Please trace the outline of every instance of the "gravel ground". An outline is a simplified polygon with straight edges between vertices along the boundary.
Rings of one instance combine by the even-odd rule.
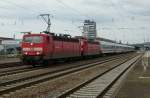
[[[5,59],[0,59],[0,64],[11,63],[15,62],[19,62],[22,61],[18,58],[9,58]]]
[[[13,93],[10,95],[11,97],[12,98],[54,98],[59,94],[73,87],[75,87],[75,86],[80,84],[80,83],[90,79],[90,78],[99,74],[103,72],[107,69],[111,67],[106,65],[115,65],[119,63],[117,62],[114,63],[105,64],[102,68],[102,65],[98,67],[93,67],[91,71],[91,69],[87,69],[86,71],[82,72],[78,72],[74,73],[70,76],[71,75],[67,75],[63,77],[61,77],[57,79],[51,80],[53,81],[49,81],[42,83],[23,89],[25,90],[20,90],[14,93]],[[10,98],[9,96],[4,98]],[[121,59],[120,62],[122,61]]]
[[[150,58],[150,52],[147,54],[149,55],[145,54],[148,56],[143,57],[143,59],[137,63],[137,65],[135,67],[130,73],[127,78],[124,85],[123,86],[120,90],[118,94],[115,98],[150,98],[150,62],[149,64]]]

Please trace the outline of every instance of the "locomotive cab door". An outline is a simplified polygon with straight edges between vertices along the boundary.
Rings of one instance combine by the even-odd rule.
[[[53,44],[51,36],[46,36],[46,37],[45,41],[46,39],[45,43],[45,59],[51,59],[52,55],[53,48]]]
[[[88,46],[87,40],[83,39],[81,39],[80,42],[80,50],[81,56],[85,56],[87,54]]]

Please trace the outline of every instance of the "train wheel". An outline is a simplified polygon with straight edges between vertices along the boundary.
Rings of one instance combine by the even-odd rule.
[[[37,65],[33,62],[30,64],[34,67],[37,67]]]
[[[48,66],[49,65],[49,61],[48,60],[44,60],[43,63],[44,66]]]
[[[32,61],[31,60],[31,64],[33,67],[37,67],[38,66],[36,62]]]

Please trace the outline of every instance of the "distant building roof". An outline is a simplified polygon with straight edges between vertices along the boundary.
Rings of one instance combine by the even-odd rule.
[[[13,38],[1,37],[0,36],[0,40],[15,40]]]
[[[144,43],[132,44],[135,46],[140,47],[144,47],[146,46],[150,47],[150,42],[144,42]]]
[[[9,41],[15,40],[13,38],[1,37],[0,38],[0,46],[3,42],[4,41],[8,41],[11,40]]]

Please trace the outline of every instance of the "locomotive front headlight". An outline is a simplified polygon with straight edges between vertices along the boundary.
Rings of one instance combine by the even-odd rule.
[[[27,53],[29,52],[24,52],[25,55],[29,54]]]
[[[41,52],[36,52],[37,55],[41,54],[39,53]]]

